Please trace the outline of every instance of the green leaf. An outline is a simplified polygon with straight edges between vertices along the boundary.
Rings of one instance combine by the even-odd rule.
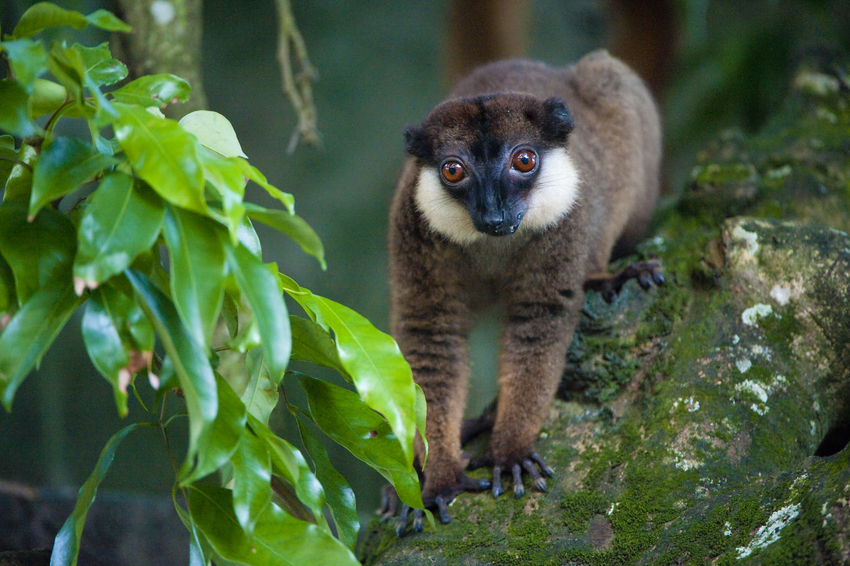
[[[186,80],[171,74],[156,74],[143,76],[134,80],[110,93],[117,102],[136,105],[144,107],[155,107],[175,101],[184,102],[189,99],[191,88]]]
[[[247,182],[242,173],[242,167],[238,158],[228,158],[201,146],[199,156],[204,169],[204,175],[207,182],[219,193],[222,203],[222,212],[224,216],[224,222],[227,226],[233,243],[237,243],[239,229],[244,219],[245,208],[243,201],[245,186]]]
[[[115,103],[119,116],[114,125],[116,136],[134,171],[168,202],[205,215],[207,207],[203,197],[204,182],[203,173],[197,154],[197,141],[174,121],[157,117],[141,108]]]
[[[198,484],[189,488],[189,509],[198,527],[219,555],[226,559],[254,566],[297,566],[326,564],[337,566],[360,566],[351,551],[326,531],[316,525],[293,518],[272,503],[260,517],[254,529],[254,536],[249,539],[240,526],[233,510],[232,492],[226,489]]]
[[[24,142],[21,147],[18,153],[18,160],[29,165],[29,167],[19,164],[15,164],[6,182],[4,199],[4,203],[18,202],[19,203],[28,204],[30,197],[32,182],[32,166],[38,158],[38,154],[32,146]]]
[[[21,17],[12,34],[14,38],[29,37],[47,28],[67,25],[77,29],[84,29],[89,23],[85,16],[76,11],[66,10],[48,2],[38,2],[30,7]]]
[[[32,93],[35,79],[47,71],[47,52],[41,42],[25,38],[13,41],[7,41],[0,43],[10,62],[15,81],[28,93]]]
[[[247,431],[242,437],[238,449],[233,456],[233,472],[234,476],[233,493],[233,503],[235,515],[240,525],[249,539],[253,534],[254,528],[258,520],[271,502],[271,464],[269,452],[264,442],[251,433]]]
[[[64,196],[83,184],[93,179],[106,168],[118,163],[114,157],[102,154],[77,138],[56,137],[50,145],[43,149],[34,168],[32,192],[30,201],[29,216],[34,217],[42,207],[54,199]]]
[[[9,178],[15,166],[18,159],[18,152],[15,147],[15,141],[13,137],[9,135],[0,135],[0,187],[4,186]]]
[[[229,461],[238,448],[242,437],[248,434],[245,429],[246,419],[246,409],[228,383],[220,375],[215,375],[218,404],[218,411],[213,424],[202,432],[198,446],[197,459],[196,465],[192,468],[193,461],[188,457],[181,471],[180,485],[187,485],[216,471]]]
[[[258,258],[262,259],[262,252],[260,240],[249,218],[244,217],[239,225],[237,229],[237,241],[253,255]]]
[[[119,416],[124,417],[128,412],[127,400],[128,396],[127,391],[132,375],[127,369],[129,362],[129,348],[125,346],[119,333],[118,325],[113,319],[113,315],[110,311],[108,303],[104,300],[102,291],[95,290],[86,305],[82,320],[82,334],[87,352],[94,365],[104,378],[112,385]]]
[[[50,566],[75,566],[77,562],[81,537],[87,513],[94,500],[99,486],[111,466],[118,446],[127,434],[142,424],[136,423],[122,429],[110,438],[100,455],[93,471],[79,491],[74,509],[60,530],[55,539],[50,562]]]
[[[307,222],[298,216],[282,210],[271,210],[245,202],[245,209],[250,219],[259,221],[283,233],[300,245],[303,251],[315,257],[319,262],[324,271],[326,267],[322,242]]]
[[[20,304],[24,303],[40,289],[53,282],[59,285],[70,284],[70,267],[75,253],[76,241],[73,225],[65,215],[53,210],[44,210],[31,222],[27,222],[26,207],[19,203],[8,202],[0,206],[0,253],[6,260],[14,273],[17,293]]]
[[[110,12],[104,9],[99,9],[85,17],[88,23],[106,31],[121,32],[131,32],[133,31],[132,27],[122,21]]]
[[[274,383],[279,384],[287,366],[291,349],[291,337],[287,310],[276,279],[266,268],[262,261],[252,254],[243,246],[234,246],[228,241],[223,241],[223,245],[228,266],[235,279],[240,291],[251,307],[260,332],[265,359],[265,364]]]
[[[302,454],[292,444],[277,436],[265,425],[261,423],[253,416],[249,416],[248,422],[251,429],[265,444],[271,457],[272,470],[278,476],[295,488],[295,494],[300,502],[310,510],[316,522],[324,528],[328,528],[322,512],[325,502],[325,495],[321,484],[308,466]]]
[[[393,338],[378,330],[366,319],[351,309],[328,299],[313,295],[321,314],[335,334],[339,359],[353,380],[358,392],[368,406],[384,415],[398,438],[408,462],[413,461],[413,442],[416,431],[416,393],[411,370]]]
[[[418,384],[414,384],[416,396],[415,401],[415,405],[416,425],[425,447],[425,458],[421,463],[421,467],[424,467],[426,460],[427,462],[428,444],[426,433],[427,407],[427,403],[422,389]]]
[[[249,379],[246,389],[242,395],[241,400],[251,415],[267,425],[271,412],[277,405],[279,398],[278,386],[273,382],[263,364],[263,351],[259,348],[254,348],[248,352],[246,363]]]
[[[0,321],[2,321],[2,315],[12,313],[16,310],[18,305],[14,281],[14,274],[6,261],[0,254]],[[1,328],[3,323],[0,323]]]
[[[339,358],[335,343],[329,333],[317,323],[304,318],[290,315],[290,325],[292,333],[292,348],[291,359],[310,362],[325,367],[333,369],[351,383],[351,379]]]
[[[164,234],[170,258],[172,298],[184,324],[197,342],[209,346],[222,303],[227,270],[217,223],[208,218],[168,205],[166,210]]]
[[[354,549],[360,527],[356,506],[355,494],[345,479],[332,465],[325,449],[299,415],[297,420],[302,441],[315,466],[317,478],[323,486],[329,508],[335,522],[338,539],[349,548]]]
[[[32,118],[37,118],[44,115],[56,112],[66,101],[68,93],[65,87],[53,81],[42,79],[35,79],[33,92],[30,97],[30,114]]]
[[[56,282],[39,290],[24,303],[21,309],[16,312],[0,336],[0,391],[5,408],[10,411],[15,392],[33,368],[37,367],[41,359],[82,300],[76,296],[70,283]]]
[[[85,102],[83,96],[83,88],[85,81],[82,62],[79,53],[59,42],[53,42],[50,47],[49,51],[48,68],[50,72],[59,83],[66,88],[71,99],[75,101],[77,107],[81,112],[85,112]]]
[[[141,181],[134,182],[133,177],[117,172],[106,176],[97,189],[89,198],[89,203],[80,220],[77,231],[79,246],[73,269],[76,287],[79,291],[84,287],[94,287],[130,266],[136,257],[153,246],[159,233],[165,214],[163,201]]]
[[[23,138],[30,138],[40,133],[41,129],[30,118],[28,94],[25,89],[13,81],[7,80],[0,80],[0,129]]]
[[[90,48],[75,43],[72,48],[79,56],[84,74],[88,76],[96,86],[106,86],[114,84],[126,78],[128,74],[128,69],[124,64],[113,58],[106,42],[98,46]]]
[[[311,420],[327,435],[350,451],[353,455],[375,469],[394,485],[401,500],[413,507],[422,508],[421,492],[417,475],[390,426],[380,414],[369,408],[357,394],[320,380],[299,374],[297,379],[307,394]]]
[[[132,269],[124,271],[138,296],[140,305],[153,325],[173,365],[185,399],[189,420],[189,448],[186,461],[192,461],[199,450],[199,442],[206,431],[212,427],[219,411],[216,378],[203,349],[192,338],[180,321],[173,303],[141,273]]]
[[[243,168],[243,175],[256,183],[264,189],[269,195],[278,200],[286,207],[288,211],[294,214],[294,198],[291,194],[283,192],[269,183],[264,175],[259,170],[252,166],[246,161],[239,161]]]
[[[240,157],[247,158],[242,149],[232,125],[228,119],[217,112],[205,110],[199,110],[187,114],[178,122],[186,131],[196,136],[201,144],[207,148],[225,157]]]

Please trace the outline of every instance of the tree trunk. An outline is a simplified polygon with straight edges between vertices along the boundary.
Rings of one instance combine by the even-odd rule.
[[[131,34],[116,34],[116,57],[127,65],[132,79],[146,74],[169,73],[188,80],[192,88],[191,98],[182,105],[169,105],[165,112],[169,117],[177,119],[190,112],[206,108],[207,102],[203,87],[201,57],[202,27],[202,0],[117,0],[116,14],[134,28]]]

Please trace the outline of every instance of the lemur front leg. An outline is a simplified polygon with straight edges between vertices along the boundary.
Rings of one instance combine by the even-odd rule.
[[[500,389],[497,411],[490,448],[493,467],[492,495],[497,498],[503,491],[501,484],[501,473],[511,473],[513,481],[513,492],[517,498],[524,494],[522,475],[524,471],[532,477],[533,484],[539,491],[546,491],[546,482],[543,476],[552,477],[553,471],[536,452],[534,443],[553,399],[565,365],[566,355],[577,321],[583,293],[577,293],[568,299],[561,296],[541,297],[510,302],[507,308],[505,328],[500,351],[499,368]]]
[[[471,322],[471,316],[462,301],[444,297],[443,300],[409,309],[400,308],[395,330],[397,340],[412,370],[414,379],[424,392],[428,408],[426,425],[429,451],[424,469],[423,500],[425,507],[437,507],[442,523],[451,522],[447,506],[460,492],[490,488],[490,481],[474,480],[466,476],[461,458],[460,438],[469,377],[467,354],[467,336]],[[406,530],[409,507],[402,505],[396,532],[401,536]],[[421,531],[423,527],[421,510],[414,510],[414,530]],[[424,443],[417,437],[416,448],[417,457],[420,462],[424,460]]]

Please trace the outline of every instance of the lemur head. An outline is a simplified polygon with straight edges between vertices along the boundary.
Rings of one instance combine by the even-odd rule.
[[[419,126],[406,129],[407,151],[418,159],[420,168],[415,197],[417,206],[433,229],[461,245],[488,236],[508,236],[515,233],[522,223],[523,229],[544,229],[554,224],[569,211],[577,195],[578,174],[567,151],[568,137],[573,128],[572,118],[563,100],[556,98],[541,100],[528,94],[506,93],[448,100],[437,106]]]

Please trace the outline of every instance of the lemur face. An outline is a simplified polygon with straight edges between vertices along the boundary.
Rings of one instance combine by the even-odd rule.
[[[568,211],[576,196],[578,176],[566,149],[568,135],[572,128],[572,118],[561,99],[541,100],[526,94],[501,94],[446,101],[433,110],[420,127],[406,130],[407,150],[422,162],[416,192],[417,205],[433,228],[455,242],[463,244],[487,236],[501,237],[513,234],[522,227],[543,229],[553,224]]]

